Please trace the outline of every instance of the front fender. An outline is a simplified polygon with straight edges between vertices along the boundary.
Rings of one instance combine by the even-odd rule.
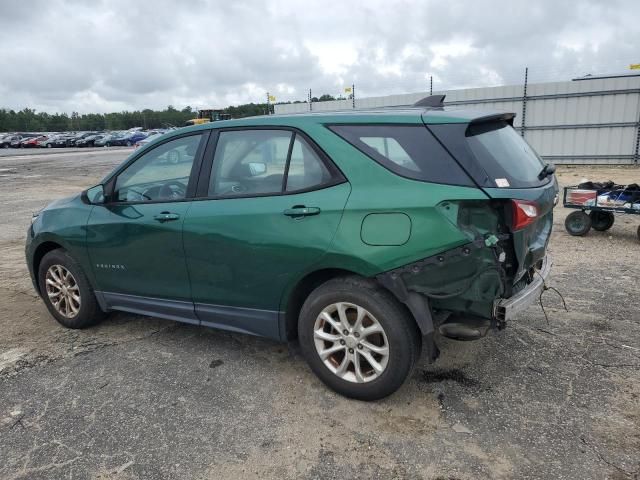
[[[95,280],[86,245],[87,229],[87,223],[93,206],[85,204],[80,200],[80,194],[68,199],[58,200],[42,210],[29,229],[25,249],[28,268],[37,287],[37,264],[46,252],[58,246],[66,250],[80,266],[91,283],[95,286]]]

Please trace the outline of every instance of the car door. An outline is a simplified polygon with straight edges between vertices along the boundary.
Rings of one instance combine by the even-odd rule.
[[[184,230],[185,250],[196,312],[202,324],[278,338],[278,318],[282,293],[292,280],[299,277],[318,260],[329,247],[336,231],[351,187],[331,162],[305,135],[284,129],[222,130],[205,155],[197,193],[203,197],[194,201],[185,221]]]
[[[98,289],[109,307],[196,322],[194,313],[182,241],[182,227],[191,203],[201,156],[208,135],[198,133],[171,139],[144,152],[119,171],[106,183],[107,203],[93,207],[87,226],[87,245]]]

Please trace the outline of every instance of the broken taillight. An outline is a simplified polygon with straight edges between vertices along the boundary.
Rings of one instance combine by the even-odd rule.
[[[513,211],[512,226],[513,230],[519,230],[529,225],[535,221],[538,216],[538,208],[535,203],[521,200],[512,200],[512,213]]]

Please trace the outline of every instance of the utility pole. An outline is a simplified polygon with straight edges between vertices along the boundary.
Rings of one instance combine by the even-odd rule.
[[[356,108],[355,103],[355,84],[352,84],[352,108],[354,109]]]
[[[266,93],[267,103],[267,115],[270,115],[270,96],[269,92]]]
[[[431,96],[433,93],[433,76],[430,76],[430,84],[429,95]]]
[[[526,122],[526,112],[527,96],[528,74],[528,67],[525,68],[524,84],[523,88],[522,109],[521,132],[521,136],[523,137],[525,136]]]
[[[312,91],[313,90],[309,89],[308,95],[309,111],[312,111]]]

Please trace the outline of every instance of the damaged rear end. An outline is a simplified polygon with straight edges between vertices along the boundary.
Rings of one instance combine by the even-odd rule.
[[[437,329],[445,336],[460,340],[473,340],[483,337],[490,330],[503,328],[509,319],[538,299],[551,265],[546,251],[552,228],[552,211],[557,199],[557,185],[553,166],[547,165],[512,127],[513,113],[478,117],[467,123],[430,124],[427,117],[423,117],[426,126],[478,187],[486,194],[486,200],[468,200],[446,199],[436,206],[438,213],[463,234],[467,242],[454,248],[379,275],[379,280],[410,308],[426,335]]]

